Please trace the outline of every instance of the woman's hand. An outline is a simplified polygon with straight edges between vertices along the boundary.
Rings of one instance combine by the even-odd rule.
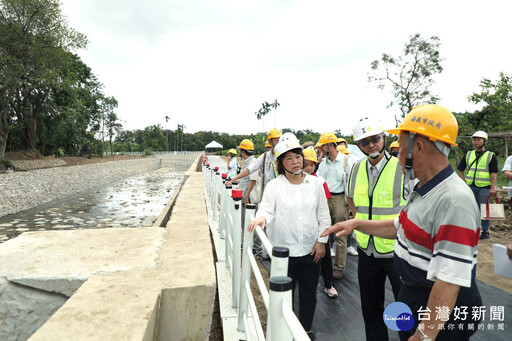
[[[316,263],[320,260],[325,256],[325,244],[320,242],[316,242],[311,253],[314,257],[314,262]]]
[[[249,223],[248,228],[248,232],[252,232],[257,226],[261,226],[262,230],[264,230],[266,225],[266,221],[265,217],[261,216],[260,216]]]
[[[324,231],[319,237],[323,237],[327,236],[332,233],[337,232],[335,237],[340,237],[350,235],[353,231],[355,229],[357,220],[355,219],[349,219],[351,220],[346,220],[342,222],[339,222],[331,226],[325,230]]]

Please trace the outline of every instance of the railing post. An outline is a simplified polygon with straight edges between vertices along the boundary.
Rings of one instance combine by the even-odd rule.
[[[219,194],[221,186],[221,182],[218,171],[218,167],[216,167],[216,170],[214,178],[215,178],[214,184],[213,189],[214,187],[213,196],[213,204],[212,202],[213,208],[213,220],[218,220],[217,216],[218,210],[217,206],[219,198]]]
[[[223,179],[220,191],[220,201],[219,216],[218,225],[219,235],[221,239],[225,238],[225,234],[226,214],[227,198],[229,195],[228,193],[231,188],[230,186],[225,186],[225,180],[224,175],[226,175],[227,174],[222,174]]]
[[[287,247],[274,246],[272,249],[272,257],[271,266],[270,277],[287,276],[288,274],[289,250]]]
[[[292,341],[293,337],[286,325],[282,310],[282,305],[284,300],[291,308],[292,304],[292,294],[293,282],[291,278],[283,276],[279,276],[277,277],[271,277],[269,281],[270,292],[269,293],[269,304],[267,326],[267,340],[284,341]]]
[[[241,215],[242,207],[241,207],[243,196],[243,191],[240,189],[233,189],[231,195],[233,200],[234,208],[232,212],[233,225],[232,226],[233,256],[232,283],[232,294],[233,298],[232,307],[237,308],[238,307],[240,291],[241,263]]]
[[[250,282],[251,276],[251,265],[248,253],[252,253],[253,243],[253,236],[254,232],[248,232],[247,227],[251,219],[250,220],[251,213],[255,213],[256,205],[252,204],[244,205],[244,221],[242,225],[243,233],[243,250],[242,265],[240,287],[240,297],[238,315],[238,330],[244,333],[245,329],[243,321],[244,314],[248,317],[248,297],[245,288],[245,283]]]
[[[224,204],[225,208],[225,217],[226,217],[223,228],[225,235],[225,265],[228,269],[230,265],[229,258],[233,251],[229,242],[229,237],[230,235],[233,242],[233,235],[232,237],[233,232],[232,227],[228,218],[229,215],[234,209],[233,199],[231,197],[231,193],[232,191],[231,186],[226,186],[226,191],[227,191]],[[233,246],[234,248],[234,243]]]

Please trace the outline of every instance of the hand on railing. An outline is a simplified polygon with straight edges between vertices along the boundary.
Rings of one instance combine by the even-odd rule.
[[[325,244],[320,242],[316,242],[311,253],[314,257],[314,263],[316,263],[320,260],[325,256]]]
[[[266,221],[265,217],[261,216],[251,221],[248,226],[248,232],[250,232],[254,231],[257,226],[260,226],[262,230],[264,230],[266,225]]]

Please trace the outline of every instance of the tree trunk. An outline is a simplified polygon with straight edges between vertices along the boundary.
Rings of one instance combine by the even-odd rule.
[[[5,155],[9,130],[9,112],[7,104],[7,93],[5,89],[3,89],[2,94],[2,98],[0,102],[1,103],[0,108],[0,158],[3,158]]]

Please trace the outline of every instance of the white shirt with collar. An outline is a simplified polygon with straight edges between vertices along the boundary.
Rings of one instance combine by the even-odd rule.
[[[256,217],[265,216],[267,227],[266,231],[269,239],[274,246],[289,247],[291,257],[300,257],[310,254],[316,242],[326,243],[329,237],[319,237],[324,230],[331,225],[331,221],[322,179],[306,174],[302,184],[291,184],[284,175],[280,175],[274,180],[269,182],[264,192]]]
[[[345,173],[350,171],[353,163],[348,155],[343,154],[339,152],[336,157],[332,163],[327,156],[321,162],[318,169],[317,174],[323,177],[327,184],[328,188],[331,193],[341,193],[345,191]],[[347,161],[343,162],[346,157]],[[344,168],[344,162],[346,165]]]

